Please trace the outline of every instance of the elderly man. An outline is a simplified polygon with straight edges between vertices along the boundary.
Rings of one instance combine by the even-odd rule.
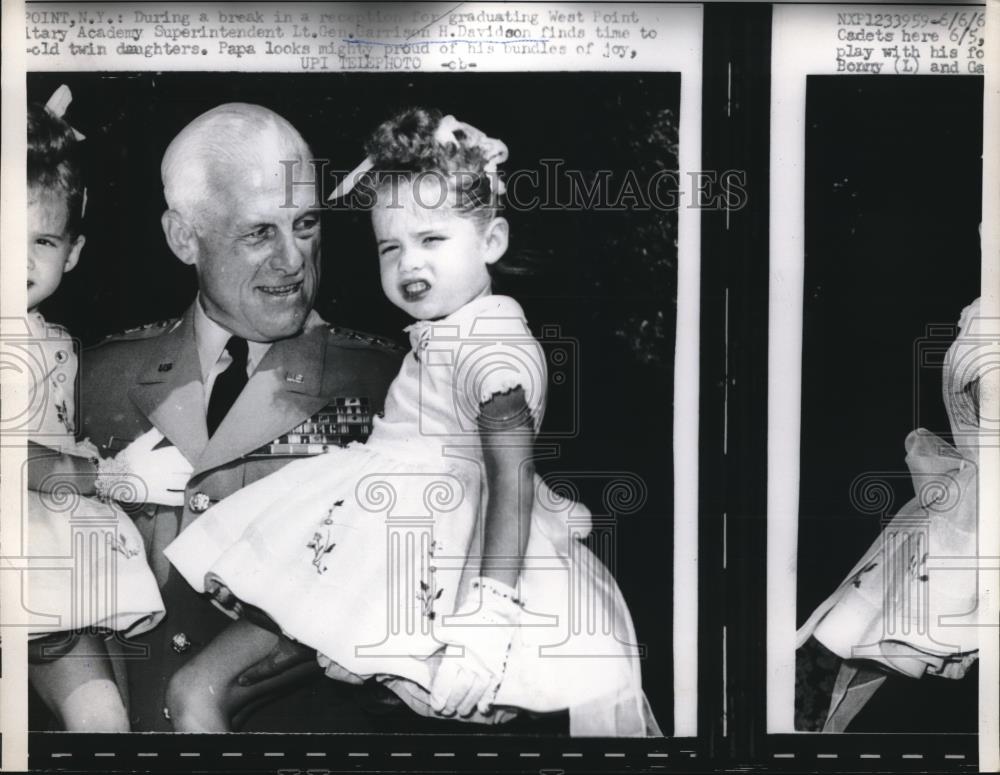
[[[327,446],[365,438],[398,366],[399,351],[375,338],[329,328],[312,308],[320,276],[320,228],[309,186],[293,187],[298,201],[288,201],[285,173],[292,160],[301,179],[312,155],[293,125],[266,108],[245,104],[224,104],[195,118],[169,145],[160,168],[168,207],[161,224],[172,252],[197,272],[198,296],[182,318],[112,337],[84,354],[82,374],[82,432],[109,453],[155,426],[193,465],[182,508],[148,504],[135,513],[168,614],[163,624],[136,641],[147,653],[128,661],[130,720],[135,731],[170,731],[172,726],[164,711],[166,686],[172,675],[229,623],[229,619],[187,585],[164,558],[163,549],[175,536],[215,502],[304,454],[317,454]],[[332,731],[364,728],[343,687],[324,677],[314,659],[306,659],[290,671],[273,669],[294,649],[276,634],[273,656],[253,669],[243,700],[248,707],[298,677],[281,700],[253,714],[245,728],[264,730],[328,729]]]

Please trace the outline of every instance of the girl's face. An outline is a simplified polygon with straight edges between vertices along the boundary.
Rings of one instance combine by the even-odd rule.
[[[40,303],[53,294],[60,284],[63,274],[76,266],[85,241],[82,235],[73,238],[68,229],[69,214],[66,198],[60,192],[31,186],[29,190],[27,213],[28,237],[27,266],[27,304],[29,311],[34,311]]]
[[[508,233],[506,220],[497,217],[485,226],[455,209],[453,196],[440,176],[422,176],[414,182],[406,181],[381,191],[371,216],[379,255],[383,290],[390,301],[415,319],[436,319],[449,315],[473,299],[489,294],[491,280],[486,266],[497,261],[506,250]]]

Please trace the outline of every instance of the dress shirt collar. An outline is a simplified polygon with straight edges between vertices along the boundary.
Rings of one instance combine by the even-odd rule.
[[[194,333],[201,371],[202,380],[206,381],[210,373],[223,354],[227,342],[233,334],[208,317],[204,310],[200,293],[195,305],[194,322]],[[254,372],[272,343],[268,342],[262,343],[248,341],[248,375]]]

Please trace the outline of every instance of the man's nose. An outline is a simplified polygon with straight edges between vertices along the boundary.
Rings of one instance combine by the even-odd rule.
[[[269,261],[270,268],[289,274],[296,274],[306,262],[306,254],[312,243],[297,240],[293,232],[288,232],[277,239]]]

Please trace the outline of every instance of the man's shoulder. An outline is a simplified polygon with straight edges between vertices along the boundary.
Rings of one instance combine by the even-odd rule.
[[[391,338],[371,333],[336,325],[325,324],[327,335],[328,346],[348,350],[367,350],[398,358],[405,354],[406,348]]]
[[[181,322],[181,318],[172,318],[145,324],[108,335],[95,344],[85,350],[91,353],[116,349],[115,345],[144,343],[171,331]]]
[[[374,394],[383,392],[399,371],[406,349],[390,338],[354,329],[324,324],[322,334],[326,339],[324,371],[324,383],[337,386],[334,390],[343,390],[343,380],[353,381],[357,389],[365,388]]]
[[[181,318],[172,318],[131,328],[111,334],[83,351],[83,366],[81,377],[86,380],[93,378],[103,382],[111,380],[116,382],[127,375],[133,373],[143,365],[154,351],[163,345],[158,339],[176,328],[181,322]]]

